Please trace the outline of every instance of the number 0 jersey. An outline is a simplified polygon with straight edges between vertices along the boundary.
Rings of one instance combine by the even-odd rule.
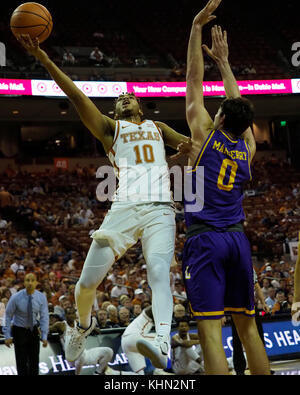
[[[172,198],[170,190],[170,179],[164,144],[161,131],[153,121],[149,120],[145,120],[140,124],[119,120],[116,124],[115,136],[113,145],[108,155],[111,162],[114,167],[116,176],[119,180],[119,186],[116,192],[113,200],[120,202],[172,202]]]
[[[213,130],[209,135],[198,156],[193,168],[190,172],[193,193],[200,187],[195,184],[200,183],[201,191],[204,200],[202,210],[192,212],[188,208],[192,203],[185,200],[185,218],[187,228],[195,224],[204,223],[217,228],[224,228],[239,223],[245,219],[242,203],[243,199],[243,184],[251,179],[251,155],[249,147],[243,139],[237,138],[234,140],[223,131]],[[196,170],[200,167],[204,167],[204,176],[200,177]]]

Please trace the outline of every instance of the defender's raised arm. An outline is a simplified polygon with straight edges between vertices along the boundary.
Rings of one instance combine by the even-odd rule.
[[[204,8],[194,19],[189,40],[187,60],[187,83],[186,106],[186,110],[187,120],[192,133],[192,137],[203,142],[213,128],[213,121],[204,107],[203,90],[204,64],[202,45],[202,30],[205,25],[216,18],[213,13],[222,1],[220,0],[210,0]]]
[[[227,39],[227,33],[225,30],[223,33],[221,26],[215,26],[211,29],[212,41],[212,48],[210,49],[205,45],[202,46],[205,51],[216,63],[221,74],[227,98],[240,98],[241,96],[240,90],[235,77],[232,71],[229,61],[229,51]],[[251,154],[251,161],[256,153],[256,143],[251,128],[248,128],[245,132],[241,137],[246,141],[249,146]]]

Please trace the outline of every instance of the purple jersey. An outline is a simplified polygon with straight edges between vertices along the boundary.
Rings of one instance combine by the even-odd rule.
[[[217,228],[225,228],[231,225],[239,223],[245,219],[244,212],[242,207],[243,195],[243,185],[251,179],[251,170],[250,165],[251,159],[251,155],[249,147],[243,139],[237,138],[234,140],[223,131],[213,130],[209,135],[196,161],[191,173],[192,190],[196,192],[196,183],[200,181],[197,175],[197,170],[200,166],[204,166],[204,200],[202,210],[192,212],[186,208],[193,203],[187,201],[186,195],[185,198],[185,219],[187,227],[203,222]]]

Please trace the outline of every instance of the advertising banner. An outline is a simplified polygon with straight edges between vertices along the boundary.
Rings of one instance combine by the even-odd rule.
[[[300,354],[300,327],[296,327],[292,325],[291,321],[275,321],[273,322],[267,322],[263,323],[265,344],[267,355],[273,359],[285,359],[285,356],[292,354],[297,358]],[[73,374],[75,369],[65,360],[63,351],[58,336],[53,336],[49,340],[49,344],[47,348],[40,347],[40,375],[54,375],[58,374],[62,375]],[[87,349],[98,347],[110,347],[114,352],[113,360],[108,365],[115,370],[130,371],[131,369],[126,355],[121,348],[121,336],[123,331],[121,328],[119,333],[109,333],[96,336],[89,336],[87,340]],[[13,348],[7,348],[4,344],[0,344],[0,375],[17,375]],[[232,333],[231,326],[226,326],[222,328],[224,350],[227,358],[232,357]],[[95,367],[89,366],[84,366],[82,374],[93,374]],[[147,360],[147,369],[150,373],[154,368]],[[171,361],[169,357],[168,368],[171,368]],[[196,329],[192,329],[190,333],[196,333]],[[172,331],[171,337],[177,332]]]
[[[133,92],[139,97],[186,97],[186,82],[118,82],[96,81],[74,81],[75,85],[85,93],[88,97],[102,98],[112,98],[117,97],[124,92]],[[19,95],[51,97],[65,97],[65,95],[54,81],[50,80],[22,80],[0,79],[0,95]],[[253,80],[237,81],[242,95],[268,95],[300,93],[300,79],[285,80]],[[222,81],[206,82],[203,83],[204,96],[210,97],[225,96],[224,86]]]

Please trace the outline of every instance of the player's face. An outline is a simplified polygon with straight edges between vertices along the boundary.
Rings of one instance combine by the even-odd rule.
[[[75,320],[76,318],[76,310],[71,308],[67,308],[65,311],[66,320],[69,322],[71,322]]]
[[[116,109],[115,111],[118,118],[119,119],[123,119],[132,116],[142,115],[141,111],[140,106],[137,100],[134,96],[130,95],[121,95],[118,99],[116,105]]]
[[[180,322],[178,327],[178,331],[180,335],[185,335],[187,334],[189,330],[189,326],[187,322]]]

